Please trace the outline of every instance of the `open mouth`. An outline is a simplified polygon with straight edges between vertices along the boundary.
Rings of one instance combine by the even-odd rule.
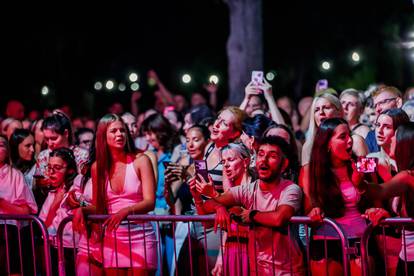
[[[259,166],[259,171],[261,172],[265,172],[265,173],[269,171],[269,170],[268,166],[262,165]]]

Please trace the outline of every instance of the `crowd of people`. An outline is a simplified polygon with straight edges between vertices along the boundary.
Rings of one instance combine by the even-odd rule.
[[[395,87],[382,84],[366,91],[347,89],[339,93],[332,88],[316,87],[314,97],[303,97],[297,104],[287,96],[277,97],[268,81],[247,84],[244,99],[240,106],[225,106],[217,112],[217,84],[206,85],[203,92],[194,92],[188,101],[184,95],[170,92],[152,70],[149,74],[157,84],[155,107],[143,111],[139,109],[140,92],[132,93],[130,112],[124,112],[124,107],[117,102],[112,105],[108,114],[98,119],[73,117],[67,105],[45,114],[33,110],[25,117],[25,107],[17,100],[9,101],[1,121],[0,138],[0,214],[35,214],[42,220],[49,233],[54,273],[57,273],[57,230],[62,220],[73,214],[73,220],[63,230],[63,242],[67,275],[159,275],[161,270],[168,275],[174,275],[178,268],[183,273],[222,275],[304,275],[308,269],[314,275],[342,275],[341,245],[336,233],[322,222],[323,217],[331,218],[341,226],[351,246],[358,248],[368,223],[378,224],[385,217],[413,217],[414,210],[414,88],[408,88],[404,94]],[[408,227],[402,231],[390,226],[385,233],[377,233],[370,244],[373,269],[378,276],[385,271],[384,261],[390,275],[404,275],[407,264],[409,276],[414,272],[414,229]],[[10,220],[0,222],[0,260],[0,275],[10,270],[11,274],[30,273],[33,266],[27,253],[20,256],[17,243],[19,239],[26,240],[28,235],[27,225]],[[158,223],[125,221],[128,215],[141,214],[166,215],[199,215],[216,213],[214,224],[206,223]],[[308,215],[314,223],[310,232],[304,234],[303,228],[288,227],[289,220],[296,215]],[[362,273],[360,254],[357,249],[351,256],[351,273],[356,276]],[[89,214],[105,214],[109,217],[101,224],[88,221]],[[311,261],[305,264],[305,248],[309,249]],[[369,171],[357,162],[371,162]],[[388,254],[383,253],[383,239],[387,240]],[[187,266],[189,253],[193,263],[192,267]],[[310,234],[310,242],[304,242],[303,236]],[[25,264],[23,272],[20,268],[21,260]]]

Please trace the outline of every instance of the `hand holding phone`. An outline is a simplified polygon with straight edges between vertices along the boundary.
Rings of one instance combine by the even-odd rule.
[[[356,167],[358,172],[367,173],[371,173],[375,172],[377,167],[378,159],[374,157],[363,157],[359,156],[358,159],[356,163]]]
[[[200,174],[204,179],[205,181],[209,181],[208,174],[207,164],[205,160],[194,160],[195,169],[196,175]]]

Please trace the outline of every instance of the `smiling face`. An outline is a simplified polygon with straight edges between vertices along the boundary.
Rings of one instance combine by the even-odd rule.
[[[123,149],[126,143],[126,138],[127,136],[126,131],[127,131],[123,123],[119,121],[115,121],[108,126],[106,133],[107,140],[107,144],[109,148],[119,149]]]
[[[242,178],[244,174],[247,169],[248,163],[248,159],[243,159],[241,155],[237,150],[233,149],[228,149],[223,151],[222,156],[222,160],[224,167],[224,168],[223,172],[225,176],[226,177],[232,182],[236,181],[238,179]]]
[[[393,126],[393,122],[391,117],[385,114],[381,114],[378,118],[375,124],[375,132],[376,136],[377,144],[382,147],[391,145],[392,140],[395,136],[395,132]]]
[[[26,161],[30,161],[33,159],[34,153],[34,138],[32,135],[28,135],[18,146],[18,150],[19,156],[22,160]]]
[[[348,125],[344,124],[341,124],[336,127],[330,140],[328,146],[330,154],[331,160],[337,159],[335,160],[346,161],[351,159],[352,153],[352,146],[353,144]]]
[[[153,148],[157,150],[160,149],[160,144],[157,137],[156,133],[155,133],[151,131],[147,131],[149,132],[145,132],[144,135],[146,140]]]
[[[283,153],[279,147],[275,145],[265,144],[260,146],[258,152],[257,151],[256,167],[258,174],[259,179],[264,182],[269,183],[275,180],[280,177],[284,170],[287,166],[287,161],[285,158]]]
[[[319,127],[320,123],[325,119],[337,117],[339,114],[339,112],[335,106],[335,105],[328,101],[327,99],[323,98],[318,98],[315,103],[314,116],[316,125]]]
[[[193,160],[201,160],[203,157],[204,150],[206,145],[208,141],[206,141],[200,129],[196,128],[191,128],[193,129],[188,130],[186,135],[186,139],[187,149],[190,156]]]
[[[67,171],[67,165],[65,161],[60,157],[53,156],[55,157],[50,157],[49,160],[47,168],[47,175],[49,182],[49,184],[53,187],[60,187],[64,184]]]

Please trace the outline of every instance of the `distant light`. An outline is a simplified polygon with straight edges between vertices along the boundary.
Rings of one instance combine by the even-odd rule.
[[[128,77],[131,82],[136,82],[138,79],[138,75],[135,73],[130,73]]]
[[[276,75],[274,72],[268,72],[266,75],[266,79],[269,81],[273,81]]]
[[[218,76],[216,75],[211,75],[209,78],[209,82],[211,83],[218,84],[219,80]]]
[[[149,78],[148,80],[148,84],[151,88],[152,87],[156,85],[156,80],[153,78]]]
[[[95,82],[94,87],[95,90],[101,90],[103,87],[102,82],[98,81],[99,82]]]
[[[360,56],[358,52],[353,52],[351,58],[352,56],[352,61],[353,59],[354,63],[358,63],[360,60]]]
[[[182,79],[183,83],[187,84],[191,82],[191,76],[188,74],[184,74],[182,77]]]
[[[328,71],[326,70],[330,70],[331,66],[331,64],[329,62],[325,61],[322,63],[322,69]]]
[[[107,80],[109,81],[106,81],[105,85],[106,89],[111,90],[114,88],[114,82],[111,80]]]
[[[411,54],[411,58],[414,62],[414,50]]]
[[[412,31],[408,33],[408,37],[410,38],[414,38],[414,31]]]
[[[132,91],[138,91],[139,89],[139,84],[137,83],[132,83],[130,86],[130,87]]]
[[[414,41],[408,41],[404,42],[401,42],[402,47],[407,48],[405,49],[410,49],[414,48]]]
[[[125,91],[126,89],[126,85],[122,83],[118,85],[118,90],[121,91]]]
[[[44,97],[45,96],[49,94],[49,88],[47,86],[43,86],[41,89],[41,93]]]

